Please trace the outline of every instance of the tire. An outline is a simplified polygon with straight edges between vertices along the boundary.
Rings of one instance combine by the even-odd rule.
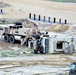
[[[37,50],[34,50],[34,53],[37,54],[38,53]]]
[[[43,54],[43,51],[40,51],[41,54]]]
[[[5,42],[9,42],[9,36],[8,35],[4,35],[4,40]]]
[[[14,36],[10,36],[9,38],[9,42],[12,44],[16,43],[15,42],[15,40]]]
[[[40,53],[43,54],[44,52],[43,51],[43,47],[40,48]]]

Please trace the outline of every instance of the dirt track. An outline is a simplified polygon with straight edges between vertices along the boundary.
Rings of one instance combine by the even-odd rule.
[[[62,21],[64,21],[64,19],[67,19],[69,23],[76,23],[75,19],[76,21],[76,16],[75,18],[76,14],[76,3],[60,3],[56,2],[58,3],[55,2],[39,0],[29,0],[31,1],[27,0],[22,0],[24,1],[21,0],[17,1],[19,0],[14,1],[10,0],[12,1],[8,0],[3,1],[6,2],[6,3],[11,5],[11,7],[3,8],[3,10],[5,14],[1,15],[0,14],[1,17],[16,18],[23,18],[28,17],[29,12],[30,13],[34,14],[34,13],[38,15],[39,15],[39,14],[43,16],[46,15],[44,16],[49,17],[50,15],[51,19],[52,20],[55,16],[57,19],[62,18]]]

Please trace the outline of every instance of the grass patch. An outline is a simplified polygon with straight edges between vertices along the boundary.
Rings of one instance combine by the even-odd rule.
[[[34,56],[34,54],[27,54],[27,56]]]
[[[9,50],[10,49],[6,50],[1,50],[0,53],[0,57],[14,57],[25,56],[25,55],[29,56],[33,56],[34,55],[30,52],[33,52],[33,49],[25,48],[27,49],[23,49],[15,50],[11,49]]]
[[[9,51],[2,52],[1,55],[3,57],[14,57],[19,56],[19,52],[18,51],[8,50]]]
[[[26,20],[24,19],[12,18],[13,19],[7,18],[4,18],[0,19],[0,24],[12,24],[16,22],[21,22],[22,23]]]

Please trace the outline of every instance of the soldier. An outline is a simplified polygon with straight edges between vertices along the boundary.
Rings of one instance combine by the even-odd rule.
[[[72,54],[73,50],[74,50],[73,45],[73,38],[71,38],[71,43],[69,42],[67,42],[67,48],[65,49],[65,53],[68,54]]]
[[[72,46],[68,41],[67,53],[72,54]]]

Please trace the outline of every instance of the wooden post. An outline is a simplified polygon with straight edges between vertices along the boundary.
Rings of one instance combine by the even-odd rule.
[[[50,17],[48,17],[48,22],[50,22]]]
[[[65,24],[67,24],[67,20],[65,20]]]
[[[44,23],[45,21],[45,15],[44,17]]]
[[[54,24],[56,22],[56,18],[54,18]]]
[[[39,22],[41,20],[41,16],[39,14],[39,20],[38,18]]]
[[[61,23],[61,19],[59,19],[59,23]]]
[[[34,13],[34,20],[36,20],[36,15]]]
[[[29,13],[29,19],[31,19],[31,13]]]

